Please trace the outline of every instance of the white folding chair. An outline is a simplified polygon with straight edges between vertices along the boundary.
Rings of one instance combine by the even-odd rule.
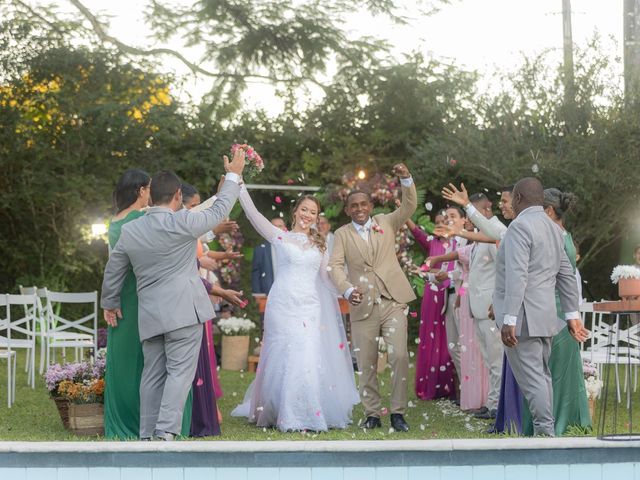
[[[11,345],[8,341],[6,349],[0,349],[0,359],[7,359],[7,400],[8,408],[10,408],[15,400],[15,382],[17,363],[15,351],[11,350]],[[4,316],[0,316],[0,338],[6,338],[10,340],[11,336],[11,331],[8,327],[9,323],[10,309],[8,305],[8,295],[0,295],[0,307],[4,307],[6,312]],[[2,337],[2,331],[6,331],[7,337]]]
[[[36,309],[37,299],[36,295],[14,295],[10,294],[6,296],[7,308],[7,319],[6,328],[7,336],[0,336],[0,346],[9,350],[24,349],[28,357],[27,366],[27,375],[28,385],[35,389],[35,361],[36,339]],[[12,315],[11,306],[19,306],[23,307],[24,316],[16,318]]]
[[[55,292],[46,290],[46,318],[47,322],[46,337],[46,364],[50,364],[51,360],[55,361],[55,349],[62,348],[63,361],[66,361],[66,347],[75,348],[75,360],[79,361],[85,348],[93,349],[94,356],[97,352],[97,291],[91,292],[73,293]],[[73,305],[82,305],[90,306],[90,313],[84,316],[74,315],[81,318],[71,318],[66,309]]]
[[[36,321],[35,328],[36,340],[40,338],[40,354],[39,352],[40,361],[39,374],[41,375],[44,373],[46,324],[45,312],[42,305],[42,301],[41,292],[47,289],[40,289],[34,286],[32,287],[24,287],[20,284],[19,289],[21,295],[37,295],[37,301],[35,313]],[[29,307],[25,306],[25,313],[32,313],[28,311]],[[27,371],[28,362],[25,366],[25,371]]]

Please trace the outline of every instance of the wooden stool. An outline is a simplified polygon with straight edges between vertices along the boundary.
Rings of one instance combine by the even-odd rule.
[[[253,355],[248,357],[248,372],[255,373],[256,371],[259,360],[259,356],[258,356]]]

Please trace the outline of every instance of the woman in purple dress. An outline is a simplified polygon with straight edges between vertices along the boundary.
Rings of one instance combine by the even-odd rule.
[[[449,353],[445,324],[446,301],[450,283],[447,273],[455,268],[455,262],[448,262],[444,264],[436,264],[431,266],[432,270],[425,285],[421,307],[418,350],[417,351],[415,388],[417,397],[423,400],[430,400],[438,398],[456,398],[455,378],[455,369]],[[407,221],[407,225],[416,241],[422,248],[428,256],[435,256],[444,254],[456,249],[456,241],[428,235],[411,221]],[[442,211],[437,214],[435,218],[436,226],[446,223],[446,212]]]

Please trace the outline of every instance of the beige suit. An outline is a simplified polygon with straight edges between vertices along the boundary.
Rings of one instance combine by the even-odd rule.
[[[392,380],[391,413],[403,414],[407,403],[407,381],[408,369],[406,304],[416,298],[412,288],[397,260],[395,248],[395,234],[415,212],[417,199],[415,185],[402,188],[402,204],[397,210],[389,214],[376,215],[372,220],[374,227],[369,231],[368,240],[364,240],[352,224],[344,225],[336,231],[332,254],[329,263],[329,273],[339,292],[344,293],[352,287],[358,287],[363,293],[363,299],[360,305],[350,307],[352,340],[360,372],[360,395],[367,416],[380,416],[381,400],[378,388],[377,374],[378,340],[381,333],[388,346],[389,360],[393,373]]]

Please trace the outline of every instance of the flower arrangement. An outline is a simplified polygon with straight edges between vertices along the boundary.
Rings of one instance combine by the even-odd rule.
[[[264,163],[262,158],[255,150],[252,146],[245,144],[234,144],[231,148],[231,153],[232,157],[239,149],[244,149],[246,156],[246,164],[245,169],[243,175],[245,179],[251,179],[259,173],[264,169]]]
[[[593,400],[598,399],[603,386],[603,382],[599,378],[598,370],[596,365],[587,361],[583,361],[583,370],[585,385],[586,390],[588,399]]]
[[[247,335],[256,328],[256,324],[252,321],[246,318],[230,317],[221,319],[218,321],[218,325],[223,335],[230,336],[243,336]]]
[[[621,279],[640,279],[640,268],[630,265],[617,265],[613,270],[611,276],[611,280],[613,284],[618,284]]]
[[[106,360],[104,350],[100,350],[93,363],[87,362],[71,363],[62,365],[58,364],[50,365],[44,375],[46,385],[49,392],[52,397],[62,397],[72,403],[102,403],[104,394],[104,376],[106,364]]]

